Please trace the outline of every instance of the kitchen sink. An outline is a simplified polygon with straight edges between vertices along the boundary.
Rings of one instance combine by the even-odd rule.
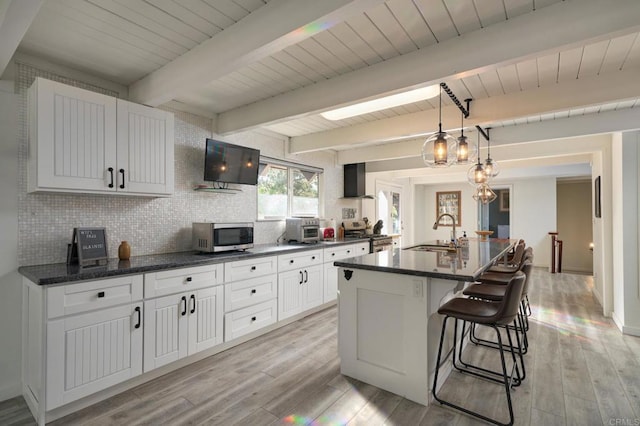
[[[441,244],[437,243],[435,244],[421,244],[414,246],[404,248],[404,250],[418,251],[429,252],[437,252],[454,253],[458,250],[455,248],[449,247],[449,245],[443,243]]]

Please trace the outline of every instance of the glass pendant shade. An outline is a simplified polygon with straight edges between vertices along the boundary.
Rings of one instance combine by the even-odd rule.
[[[484,164],[484,168],[485,172],[486,175],[489,180],[498,175],[500,171],[498,165],[498,163],[493,160],[489,157],[487,157],[487,159]]]
[[[457,139],[456,164],[468,164],[475,161],[477,153],[476,148],[472,145],[468,143],[467,137],[463,135]]]
[[[456,162],[457,140],[447,133],[439,131],[430,136],[424,143],[422,149],[422,159],[425,164],[430,167],[448,167]]]
[[[497,196],[493,190],[489,186],[486,182],[482,184],[478,185],[476,192],[473,196],[473,200],[482,202],[484,204],[488,204],[495,200]]]
[[[483,163],[478,162],[468,169],[467,176],[468,182],[475,187],[481,184],[489,182],[486,176]]]

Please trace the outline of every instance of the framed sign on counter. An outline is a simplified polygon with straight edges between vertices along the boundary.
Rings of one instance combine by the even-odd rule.
[[[455,226],[461,226],[461,191],[451,191],[447,192],[436,192],[436,217],[439,217],[441,214],[448,213],[456,218]],[[452,226],[453,222],[450,217],[444,216],[439,223],[442,226]]]
[[[81,266],[92,266],[107,265],[108,256],[106,232],[105,228],[74,228],[73,233],[72,243],[69,249],[67,261],[68,265],[77,263]]]

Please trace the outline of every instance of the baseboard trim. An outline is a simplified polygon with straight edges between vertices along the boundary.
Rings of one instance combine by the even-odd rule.
[[[622,333],[624,334],[624,326],[622,321],[620,320],[615,311],[613,311],[611,317],[615,324]]]
[[[635,336],[640,337],[640,328],[636,327],[623,326],[622,328],[622,332],[623,334]]]

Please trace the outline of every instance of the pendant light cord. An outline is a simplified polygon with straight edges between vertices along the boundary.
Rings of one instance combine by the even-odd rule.
[[[441,110],[442,112],[442,86],[440,86],[439,97],[439,133],[442,133],[442,123],[441,125],[442,117]]]

